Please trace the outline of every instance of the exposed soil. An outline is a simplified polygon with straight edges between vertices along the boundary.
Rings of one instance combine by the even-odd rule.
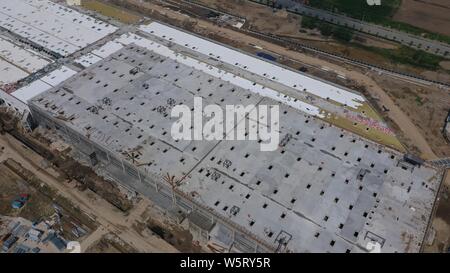
[[[183,253],[194,253],[203,252],[200,246],[193,244],[193,238],[191,233],[187,230],[183,229],[176,225],[170,225],[170,228],[165,228],[168,226],[166,222],[164,225],[150,218],[146,223],[146,227],[152,232],[172,245],[176,248]]]
[[[450,96],[447,91],[435,88],[425,88],[403,82],[392,80],[386,77],[374,77],[375,81],[378,83],[401,110],[412,122],[438,157],[446,157],[450,156],[450,145],[445,139],[442,132],[442,128],[450,107]],[[412,135],[406,134],[404,138],[416,138]]]
[[[106,16],[111,17],[120,21],[121,22],[129,24],[133,24],[138,22],[141,18],[141,17],[126,11],[110,5],[94,0],[82,0],[81,3],[82,7],[88,9],[98,12],[103,15]]]
[[[81,241],[82,251],[86,249],[99,238],[103,233],[112,232],[116,234],[125,242],[133,247],[138,252],[176,252],[177,250],[169,244],[155,236],[147,236],[143,237],[131,228],[134,223],[139,220],[141,215],[150,205],[148,200],[140,200],[135,206],[125,213],[103,199],[98,195],[88,189],[81,191],[59,175],[61,174],[51,167],[42,163],[47,161],[32,150],[28,148],[9,134],[0,135],[0,146],[6,147],[0,155],[0,158],[12,158],[32,173],[41,181],[38,185],[43,185],[40,187],[50,187],[53,191],[58,193],[57,203],[69,211],[73,211],[78,219],[88,217],[95,220],[101,230],[98,229],[84,240]]]
[[[438,200],[438,205],[435,216],[432,223],[432,227],[436,233],[435,232],[435,237],[432,245],[425,246],[424,251],[427,252],[447,252],[450,245],[450,172],[447,172],[446,178],[443,183],[441,193]]]
[[[450,71],[450,61],[442,61],[440,64],[441,67],[445,69]]]
[[[450,36],[450,2],[447,0],[402,0],[402,4],[393,18],[394,20],[406,23],[432,32],[436,32]]]
[[[400,47],[400,45],[393,42],[389,42],[385,40],[361,33],[356,33],[358,34],[355,34],[352,41],[356,43],[359,43],[363,45],[371,47],[375,47],[387,49],[396,49]]]
[[[0,189],[0,215],[20,217],[34,221],[51,215],[55,212],[52,206],[52,200],[38,191],[30,185],[18,175],[1,162],[0,167],[1,178]],[[29,194],[31,199],[20,209],[12,209],[11,203],[21,194]]]
[[[103,235],[100,239],[90,246],[86,251],[88,253],[136,253],[137,251],[130,245],[123,241],[120,237],[113,233],[110,233]]]
[[[97,224],[83,213],[71,202],[58,194],[55,189],[46,185],[31,172],[12,159],[8,159],[0,164],[0,171],[2,178],[0,185],[1,198],[0,207],[0,215],[13,216],[19,216],[34,222],[38,222],[41,220],[48,219],[56,213],[54,206],[58,207],[59,220],[55,228],[61,231],[63,236],[67,240],[79,240],[72,232],[74,225],[81,227],[89,233],[97,228]],[[30,198],[21,209],[15,209],[11,207],[11,202],[17,198],[21,194],[29,194]]]

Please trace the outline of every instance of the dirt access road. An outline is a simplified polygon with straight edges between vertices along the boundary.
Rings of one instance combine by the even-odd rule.
[[[384,105],[390,110],[388,114],[390,119],[396,124],[403,134],[407,136],[419,150],[421,155],[425,159],[433,159],[437,158],[435,154],[421,133],[408,117],[372,78],[346,66],[339,65],[295,51],[264,41],[234,30],[220,27],[204,20],[191,18],[185,15],[167,8],[152,3],[135,0],[127,0],[128,3],[139,6],[143,8],[141,12],[144,14],[149,11],[158,13],[171,20],[182,22],[195,22],[194,31],[200,34],[212,34],[222,37],[226,40],[232,41],[234,47],[256,45],[268,50],[284,56],[295,61],[308,64],[319,68],[326,67],[354,80],[360,84],[366,86],[370,95],[379,100],[380,104]]]
[[[133,224],[140,220],[141,216],[147,208],[151,205],[149,201],[145,199],[140,200],[132,210],[126,215],[97,195],[91,191],[87,190],[82,192],[72,186],[59,178],[59,174],[55,170],[41,166],[45,160],[33,151],[29,149],[20,142],[8,134],[0,135],[0,147],[5,147],[3,151],[0,155],[0,162],[10,157],[22,165],[22,166],[31,171],[40,179],[59,192],[58,193],[71,201],[83,211],[92,216],[99,224],[99,228],[81,242],[82,251],[86,249],[102,237],[106,233],[113,232],[123,240],[134,248],[139,252],[178,252],[176,249],[165,241],[155,236],[148,236],[144,237],[132,228]]]

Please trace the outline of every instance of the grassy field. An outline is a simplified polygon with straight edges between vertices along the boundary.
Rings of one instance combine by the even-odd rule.
[[[440,62],[446,59],[423,51],[422,51],[403,46],[397,49],[386,49],[373,47],[369,47],[361,45],[356,46],[362,47],[368,50],[376,53],[383,56],[388,59],[392,62],[397,63],[406,64],[430,70],[438,70],[440,67]]]
[[[105,4],[99,1],[93,0],[82,0],[82,7],[99,13],[105,16],[111,17],[117,20],[127,24],[133,24],[138,22],[141,18],[141,17],[132,13],[126,11],[117,7],[111,5]]]

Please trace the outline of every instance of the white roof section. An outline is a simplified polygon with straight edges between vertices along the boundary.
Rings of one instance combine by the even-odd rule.
[[[58,69],[53,71],[45,76],[42,77],[41,80],[46,83],[52,86],[55,86],[69,78],[77,73],[77,72],[65,66],[63,66]]]
[[[75,62],[81,65],[86,68],[92,65],[101,60],[102,60],[102,58],[95,55],[91,53],[89,53],[87,54],[82,56],[75,60]]]
[[[0,37],[0,58],[1,58],[17,66],[28,73],[33,73],[41,69],[50,63],[38,53],[28,49],[19,46],[10,41]]]
[[[77,72],[65,66],[58,69],[51,72],[45,76],[40,79],[35,81],[30,84],[19,89],[10,94],[23,102],[26,102],[33,97],[42,93],[64,81],[77,73]]]
[[[97,49],[92,51],[92,53],[102,58],[104,58],[114,53],[123,48],[123,45],[115,41],[110,41]]]
[[[26,111],[30,112],[29,111],[29,108],[27,104],[26,104],[9,94],[4,91],[5,90],[0,89],[0,99],[3,99],[5,102],[7,106],[14,108],[14,110],[19,111],[17,112],[23,113]]]
[[[125,45],[127,45],[131,43],[136,43],[136,41],[138,41],[147,40],[151,42],[151,41],[141,36],[139,36],[133,33],[127,33],[122,35],[118,38],[115,40]]]
[[[249,55],[240,52],[210,41],[201,38],[162,24],[153,22],[148,25],[140,26],[141,30],[148,33],[206,55],[248,71],[284,85],[288,86],[302,92],[306,92],[325,99],[329,99],[354,108],[359,107],[365,100],[362,96],[330,84],[304,75]]]
[[[82,14],[72,9],[60,5],[47,0],[17,0],[13,1],[7,0],[0,0],[0,26],[5,28],[42,46],[49,50],[65,56],[77,51],[117,30],[117,28],[102,21],[97,20],[92,17]]]
[[[13,83],[29,75],[29,74],[15,66],[8,62],[0,58],[0,85],[9,84],[9,83]]]
[[[36,80],[30,84],[19,89],[12,93],[10,94],[21,101],[26,103],[28,100],[37,95],[51,88],[51,86],[41,80]]]
[[[83,56],[75,60],[75,62],[80,64],[86,68],[108,56],[116,52],[124,47],[121,43],[117,42],[118,39],[116,39],[112,41],[109,41],[102,46]]]

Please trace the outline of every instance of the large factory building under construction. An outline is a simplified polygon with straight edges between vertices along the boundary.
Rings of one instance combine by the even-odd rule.
[[[382,252],[419,252],[422,246],[442,177],[440,171],[388,148],[326,122],[327,115],[323,108],[352,111],[366,103],[364,97],[354,92],[302,74],[295,71],[162,24],[154,22],[140,28],[139,33],[122,35],[115,43],[118,47],[108,55],[54,87],[32,98],[28,103],[34,118],[40,126],[54,129],[99,172],[129,189],[138,192],[175,215],[188,220],[192,232],[217,250],[236,252],[369,252],[370,246],[379,245]],[[280,105],[280,144],[275,152],[261,152],[259,141],[233,141],[225,140],[203,141],[174,140],[171,136],[171,126],[178,119],[171,117],[171,108],[181,104],[193,107],[194,97],[203,97],[203,104],[230,105]],[[237,122],[246,122],[247,117]]]

